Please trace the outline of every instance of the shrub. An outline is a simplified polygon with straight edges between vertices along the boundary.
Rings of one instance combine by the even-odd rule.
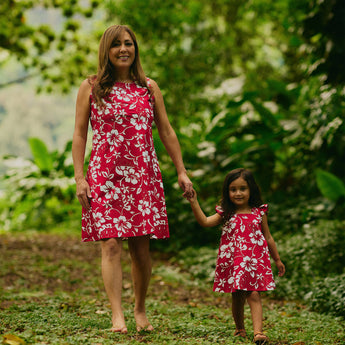
[[[71,142],[67,143],[65,149],[62,153],[55,151],[49,152],[45,144],[40,140],[36,138],[30,138],[29,141],[33,157],[33,159],[29,160],[18,157],[4,157],[4,162],[7,169],[6,173],[1,179],[4,186],[4,191],[0,198],[0,230],[26,230],[30,229],[41,230],[48,230],[63,223],[77,228],[80,221],[80,206],[75,196],[75,183],[73,177],[73,169],[71,157]]]
[[[345,273],[337,276],[327,277],[318,281],[314,283],[312,289],[305,297],[306,300],[311,307],[313,309],[319,312],[331,313],[337,316],[345,317]]]
[[[319,220],[312,224],[304,224],[303,233],[295,235],[289,238],[283,243],[278,244],[280,254],[287,270],[285,278],[279,281],[279,288],[275,293],[279,296],[283,295],[288,298],[300,298],[311,302],[313,306],[317,306],[316,302],[317,296],[321,296],[321,292],[322,280],[326,290],[336,283],[337,279],[341,282],[344,280],[335,277],[344,275],[344,268],[343,263],[345,259],[344,249],[345,245],[344,221],[334,220]],[[330,311],[335,312],[339,309],[324,304],[323,311]],[[324,291],[322,297],[335,291],[333,287],[332,290]]]

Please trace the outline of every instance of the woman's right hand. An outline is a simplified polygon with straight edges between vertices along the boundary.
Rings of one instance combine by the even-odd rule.
[[[81,179],[76,182],[76,194],[81,205],[81,206],[87,210],[90,208],[90,204],[89,200],[91,199],[91,193],[90,188],[88,183],[85,179]]]

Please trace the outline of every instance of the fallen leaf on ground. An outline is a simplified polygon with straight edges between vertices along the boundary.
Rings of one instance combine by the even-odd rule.
[[[10,345],[23,345],[27,343],[22,339],[19,337],[15,335],[9,334],[5,334],[3,338],[3,344]]]

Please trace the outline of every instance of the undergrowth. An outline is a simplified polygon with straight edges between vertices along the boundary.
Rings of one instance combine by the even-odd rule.
[[[138,333],[135,329],[133,313],[133,294],[130,276],[129,258],[126,253],[123,260],[124,276],[123,305],[129,333],[125,335],[115,334],[109,331],[111,324],[111,312],[101,279],[99,249],[96,245],[81,244],[78,238],[47,235],[38,235],[13,236],[0,236],[0,284],[0,340],[9,334],[20,337],[28,344],[74,345],[78,344],[153,344],[158,345],[205,344],[234,344],[233,333],[235,329],[231,314],[231,297],[226,294],[216,294],[212,292],[212,281],[203,278],[201,268],[198,278],[190,271],[182,265],[182,259],[162,257],[160,253],[152,253],[154,266],[147,301],[148,316],[156,330],[151,333]],[[295,301],[275,300],[272,295],[263,295],[264,317],[264,329],[271,340],[271,344],[345,344],[344,319],[312,312],[304,305]],[[241,344],[252,344],[252,328],[249,309],[246,305],[245,314],[245,323],[249,337],[247,341],[237,341]],[[205,269],[205,274],[209,275],[209,270]],[[200,257],[201,265],[205,264]]]

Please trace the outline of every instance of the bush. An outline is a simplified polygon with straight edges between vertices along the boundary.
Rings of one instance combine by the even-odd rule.
[[[338,293],[334,288],[336,281],[343,282],[344,266],[343,267],[344,257],[345,237],[344,228],[345,222],[337,220],[319,220],[312,224],[304,224],[303,233],[295,235],[289,238],[283,243],[278,244],[281,257],[286,266],[286,274],[285,278],[279,281],[279,288],[275,293],[279,296],[285,296],[285,298],[294,298],[303,299],[308,302],[315,308],[320,304],[316,304],[317,296],[321,297],[322,285],[325,289],[322,295],[332,294],[341,295],[341,287]],[[324,303],[323,311],[334,312],[339,310],[330,305]]]
[[[71,142],[67,143],[65,149],[62,153],[56,152],[49,152],[46,146],[41,140],[34,138],[29,138],[33,159],[29,160],[18,157],[4,157],[4,163],[7,168],[6,173],[0,180],[4,186],[4,191],[0,197],[0,230],[24,230],[33,229],[42,231],[47,230],[62,224],[74,227],[79,229],[80,217],[80,206],[75,196],[75,184],[73,176],[73,169],[71,157]]]
[[[184,269],[191,273],[195,278],[209,282],[213,282],[218,249],[206,247],[197,248],[189,247],[181,251],[180,251],[176,258],[177,263]]]
[[[318,311],[318,312],[331,313],[337,316],[345,317],[345,273],[340,275],[331,277],[327,277],[324,279],[320,280],[314,284],[312,290],[304,297],[313,310]]]

